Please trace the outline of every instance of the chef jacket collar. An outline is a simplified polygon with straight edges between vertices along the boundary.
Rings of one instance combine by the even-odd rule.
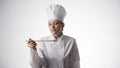
[[[61,40],[62,40],[63,36],[64,35],[62,35],[56,39],[52,34],[52,39],[54,40],[58,40],[56,41]]]

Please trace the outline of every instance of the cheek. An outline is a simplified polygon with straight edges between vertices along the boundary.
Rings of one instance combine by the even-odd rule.
[[[56,24],[55,29],[59,30],[57,29],[60,29],[60,27],[61,26],[57,25]]]
[[[51,27],[53,26],[48,26],[49,29],[53,28]]]
[[[48,26],[49,30],[51,30],[51,28],[52,27]]]
[[[60,31],[62,27],[60,26],[55,29],[59,32]]]
[[[50,29],[50,26],[47,27]]]

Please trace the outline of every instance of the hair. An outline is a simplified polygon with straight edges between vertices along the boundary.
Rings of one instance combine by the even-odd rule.
[[[59,20],[60,24],[63,24],[64,26],[64,23],[60,21]],[[62,30],[63,32],[63,27]]]

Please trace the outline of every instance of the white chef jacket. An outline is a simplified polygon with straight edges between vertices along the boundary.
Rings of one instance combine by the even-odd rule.
[[[78,50],[76,42],[74,38],[64,35],[60,36],[62,37],[57,38],[57,41],[55,42],[41,42],[37,43],[37,54],[36,52],[33,56],[31,53],[30,59],[30,63],[32,68],[80,68],[80,59]],[[54,40],[56,39],[52,36],[46,36],[48,37],[43,37],[42,40]]]

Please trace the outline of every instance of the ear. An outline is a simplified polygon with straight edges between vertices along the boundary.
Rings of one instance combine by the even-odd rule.
[[[62,28],[64,28],[65,24],[63,22],[62,24]]]

